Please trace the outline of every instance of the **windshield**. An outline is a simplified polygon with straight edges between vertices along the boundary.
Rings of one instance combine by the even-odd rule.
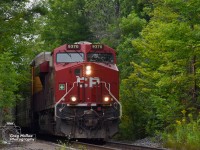
[[[88,61],[91,62],[98,62],[113,63],[114,62],[114,58],[112,54],[110,53],[88,53],[87,56]]]
[[[76,52],[78,53],[68,52],[66,53],[57,53],[56,59],[57,63],[64,63],[79,62],[83,62],[84,60],[84,54],[82,53]]]

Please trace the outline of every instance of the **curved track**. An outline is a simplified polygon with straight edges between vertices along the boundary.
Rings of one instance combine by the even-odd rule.
[[[139,146],[137,145],[124,143],[118,142],[109,141],[105,142],[99,141],[81,141],[65,140],[67,139],[62,137],[48,136],[42,136],[42,139],[41,137],[38,139],[42,140],[47,141],[54,143],[59,146],[61,147],[65,146],[63,147],[73,150],[79,149],[90,150],[168,150],[164,148],[159,148],[143,146]]]
[[[73,143],[72,141],[72,147],[75,148],[81,149],[92,150],[168,150],[164,148],[157,148],[153,147],[141,146],[130,144],[118,142],[106,142],[104,145],[90,144],[83,142],[78,142],[74,141]]]
[[[140,146],[132,144],[123,143],[119,142],[114,142],[108,141],[107,143],[106,141],[106,146],[114,148],[118,150],[168,150],[164,148],[146,147],[148,146]]]

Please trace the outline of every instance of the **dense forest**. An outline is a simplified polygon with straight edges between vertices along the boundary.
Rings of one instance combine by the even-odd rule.
[[[109,1],[105,0],[43,0],[31,2],[27,0],[0,0],[0,66],[0,122],[14,119],[11,116],[12,109],[18,101],[22,101],[30,96],[30,76],[29,65],[33,57],[42,51],[51,51],[58,46],[67,43],[73,43],[79,41],[87,41],[106,44],[117,50],[118,64],[120,72],[120,98],[123,108],[123,115],[120,127],[120,132],[116,138],[136,140],[143,137],[161,135],[166,142],[167,146],[184,146],[192,149],[200,146],[200,116],[199,112],[200,108],[200,37],[200,0],[113,0]]]

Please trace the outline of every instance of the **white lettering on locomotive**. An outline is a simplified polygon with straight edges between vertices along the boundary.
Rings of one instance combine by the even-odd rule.
[[[83,87],[84,84],[84,87],[88,87],[88,83],[89,85],[89,87],[94,87],[92,86],[96,85],[100,83],[100,81],[99,77],[88,77],[90,78],[84,77],[78,77],[77,75],[77,83],[81,83],[80,86],[81,87]]]

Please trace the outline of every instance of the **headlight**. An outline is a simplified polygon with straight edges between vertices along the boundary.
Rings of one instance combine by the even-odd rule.
[[[71,96],[70,100],[72,104],[76,104],[77,102],[77,97],[75,96]]]
[[[106,103],[110,103],[110,97],[109,96],[105,96],[103,99],[103,102]]]
[[[92,73],[91,68],[91,66],[86,66],[86,75],[90,75]]]
[[[91,66],[86,66],[86,70],[91,70]]]

